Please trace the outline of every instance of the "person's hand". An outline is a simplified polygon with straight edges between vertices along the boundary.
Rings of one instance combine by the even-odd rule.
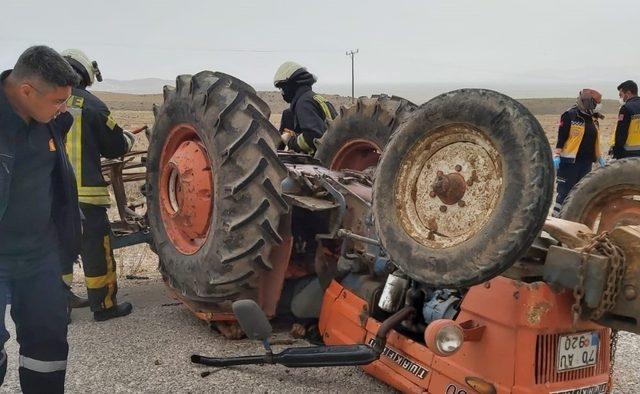
[[[295,136],[295,134],[292,130],[285,128],[282,133],[281,135],[281,139],[285,146],[287,145],[289,140],[293,137]]]
[[[604,157],[600,156],[599,158],[598,156],[598,162],[600,167],[605,167],[606,163],[606,159],[605,161]]]
[[[557,170],[559,169],[560,162],[560,158],[559,156],[555,156],[554,155],[553,160],[554,169]]]

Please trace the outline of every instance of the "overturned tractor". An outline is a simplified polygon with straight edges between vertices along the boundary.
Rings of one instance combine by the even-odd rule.
[[[163,104],[154,110],[156,122],[149,136],[146,185],[147,213],[152,246],[160,258],[160,270],[170,290],[200,318],[216,323],[227,336],[240,336],[235,311],[247,336],[265,341],[269,330],[261,313],[271,317],[284,313],[319,323],[319,333],[326,346],[294,349],[275,355],[219,359],[194,356],[194,361],[212,365],[280,363],[290,366],[363,365],[367,372],[401,390],[416,392],[570,392],[578,388],[602,393],[609,388],[615,337],[611,329],[639,332],[640,305],[637,300],[640,229],[634,225],[640,223],[640,160],[623,160],[595,172],[576,187],[584,192],[569,197],[563,212],[565,219],[547,219],[553,192],[553,170],[548,142],[539,123],[520,103],[492,90],[466,89],[443,94],[418,107],[405,100],[385,95],[359,99],[354,106],[342,110],[320,142],[315,157],[276,150],[279,134],[269,121],[270,110],[250,86],[228,75],[205,71],[192,76],[178,76],[175,89],[165,87]],[[589,181],[599,176],[607,182]]]

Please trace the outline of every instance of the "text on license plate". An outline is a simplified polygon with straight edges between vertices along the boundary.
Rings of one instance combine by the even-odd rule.
[[[598,351],[600,340],[597,332],[585,332],[583,333],[559,336],[557,360],[557,371],[559,372],[592,366],[596,364]]]

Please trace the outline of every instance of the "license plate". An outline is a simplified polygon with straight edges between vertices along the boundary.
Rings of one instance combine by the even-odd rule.
[[[607,393],[607,383],[601,383],[595,385],[570,389],[551,392],[550,394],[603,394]]]
[[[560,372],[594,366],[597,361],[597,357],[600,340],[597,332],[583,332],[585,333],[566,335],[560,336],[558,344],[558,352],[556,370]]]

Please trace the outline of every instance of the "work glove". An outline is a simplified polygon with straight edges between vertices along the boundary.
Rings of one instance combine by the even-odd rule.
[[[281,134],[281,139],[284,145],[286,146],[291,138],[295,136],[295,134],[292,130],[285,128]]]
[[[559,169],[560,162],[560,158],[559,156],[555,156],[554,155],[553,160],[554,169],[557,170]]]
[[[599,158],[598,156],[598,162],[600,167],[605,167],[606,163],[606,159],[605,161],[604,157],[600,156]]]
[[[135,142],[135,135],[132,133],[126,130],[123,130],[123,135],[124,135],[127,146],[127,152],[131,151]]]

